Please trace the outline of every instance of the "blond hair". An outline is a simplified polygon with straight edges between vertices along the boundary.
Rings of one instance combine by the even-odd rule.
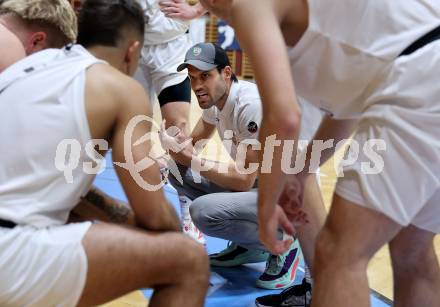
[[[0,8],[0,14],[12,13],[18,16],[22,19],[29,22],[39,22],[54,27],[61,32],[67,38],[69,43],[75,43],[77,36],[77,19],[75,13],[68,0],[6,0],[1,3]]]

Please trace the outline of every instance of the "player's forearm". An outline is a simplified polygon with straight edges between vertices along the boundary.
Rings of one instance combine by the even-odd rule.
[[[180,231],[180,224],[174,208],[167,201],[161,187],[163,183],[160,175],[158,164],[153,164],[138,174],[137,181],[134,180],[136,174],[131,173],[121,168],[117,168],[118,174],[125,191],[130,204],[133,210],[137,226],[144,229],[154,231]],[[143,182],[138,180],[143,178]]]
[[[226,163],[204,159],[205,158],[198,157],[193,147],[189,146],[177,153],[171,153],[173,159],[178,163],[187,167],[196,169],[204,177],[214,183],[226,189],[237,191],[247,191],[251,189],[255,182],[256,175],[256,171],[252,174],[246,174],[248,173],[246,169],[239,170],[235,163]]]
[[[125,203],[115,199],[106,194],[94,186],[90,190],[73,211],[82,219],[87,220],[91,220],[95,219],[113,223],[134,225],[134,214],[130,207]]]
[[[161,203],[156,203],[154,208],[149,210],[148,214],[135,214],[135,217],[137,226],[147,230],[156,231],[181,231],[180,222],[176,213],[174,209],[166,200]]]
[[[260,155],[261,167],[261,171],[259,175],[259,192],[258,203],[259,217],[265,218],[269,216],[274,212],[274,208],[278,201],[285,184],[286,176],[282,169],[283,148],[282,143],[285,140],[296,140],[299,132],[299,115],[292,114],[290,119],[277,121],[270,119],[263,123],[260,132],[260,140],[263,150]],[[269,143],[277,140],[281,145],[273,147],[273,154],[267,149],[272,148]],[[296,145],[292,152],[292,160],[295,161],[296,153]]]
[[[299,131],[301,114],[296,99],[296,95],[284,39],[278,25],[277,17],[273,11],[271,1],[262,1],[240,0],[233,3],[230,13],[230,23],[235,29],[241,44],[251,60],[255,73],[255,77],[262,100],[264,113],[262,126],[259,135],[263,150],[266,146],[268,136],[275,135],[276,141],[291,140],[296,140]],[[259,161],[272,162],[270,170],[265,172],[263,165],[259,181],[259,217],[266,217],[272,214],[285,183],[285,175],[281,170],[282,147],[275,146],[271,161],[267,161],[268,157],[261,156]],[[274,58],[278,61],[273,61],[268,65],[268,58]],[[293,156],[297,151],[293,150]]]
[[[73,212],[75,215],[75,221],[92,220],[98,220],[111,223],[124,224],[134,226],[153,231],[180,231],[180,223],[173,207],[166,201],[149,211],[148,214],[144,213],[135,214],[129,206],[119,201],[112,198],[96,188],[92,188],[79,204],[74,208]]]

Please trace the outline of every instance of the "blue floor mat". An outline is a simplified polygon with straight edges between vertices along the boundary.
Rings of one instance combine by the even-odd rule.
[[[264,269],[265,263],[246,265],[234,268],[218,268],[212,267],[211,283],[214,284],[211,288],[204,307],[242,307],[255,306],[254,302],[256,297],[269,294],[281,292],[278,290],[268,290],[260,289],[255,286],[255,282]],[[107,165],[105,171],[96,177],[93,184],[111,196],[121,200],[126,201],[126,197],[120,184],[113,168],[110,154],[106,155]],[[216,238],[207,237],[207,253],[214,253],[224,249],[227,245],[226,241]],[[176,191],[172,186],[166,185],[163,189],[168,200],[175,208],[179,216],[180,214],[179,204]],[[376,293],[372,293],[371,297],[372,307],[390,307],[391,303]],[[294,284],[301,282],[304,273],[303,266],[303,262],[301,261]],[[146,298],[151,297],[152,291],[148,289],[142,291]]]

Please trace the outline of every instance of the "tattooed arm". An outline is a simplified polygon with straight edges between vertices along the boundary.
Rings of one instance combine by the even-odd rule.
[[[134,213],[128,204],[113,198],[106,194],[102,191],[95,187],[92,187],[88,193],[74,209],[71,214],[70,222],[76,221],[75,222],[87,220],[98,220],[111,223],[122,224],[135,225]]]

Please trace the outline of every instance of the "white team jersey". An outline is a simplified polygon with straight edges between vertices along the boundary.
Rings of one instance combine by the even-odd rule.
[[[388,70],[402,51],[429,31],[440,25],[440,1],[432,0],[405,0],[401,1],[371,0],[366,1],[350,0],[329,1],[325,0],[308,0],[309,6],[309,26],[305,33],[295,47],[288,49],[297,92],[307,100],[313,102],[319,107],[333,113],[337,118],[352,117],[357,116],[376,101],[369,99],[376,92],[380,90],[380,85],[386,82],[384,72]]]
[[[90,160],[84,152],[85,145],[91,138],[85,111],[84,89],[85,85],[86,69],[99,61],[77,44],[70,49],[50,49],[36,53],[12,65],[0,75],[0,161],[0,218],[20,224],[25,224],[41,227],[65,223],[71,210],[90,187],[94,177],[83,172],[83,162]],[[65,139],[73,139],[78,141],[82,149],[78,159],[78,166],[73,172],[73,183],[68,183],[63,173],[56,165],[55,161],[58,144]],[[70,158],[75,158],[73,152]]]
[[[215,106],[203,111],[202,118],[205,122],[216,126],[219,135],[222,140],[228,139],[232,140],[231,149],[226,148],[230,153],[232,158],[235,159],[239,143],[248,144],[247,140],[254,140],[258,138],[258,134],[263,114],[262,104],[257,85],[250,82],[240,80],[237,82],[233,82],[226,103],[221,111]],[[299,101],[303,116],[300,134],[299,138],[303,140],[310,140],[314,135],[322,119],[322,114],[319,109],[304,101],[300,97]],[[225,131],[231,131],[233,136],[225,134]]]
[[[175,39],[183,34],[188,31],[189,27],[189,21],[181,20],[182,19],[167,18],[160,10],[158,2],[160,0],[138,0],[145,12],[145,15],[148,19],[145,28],[144,45],[155,45],[165,43]]]
[[[262,110],[261,101],[257,86],[253,83],[241,80],[232,83],[228,97],[221,111],[215,106],[202,111],[202,119],[206,122],[216,126],[219,135],[222,140],[232,140],[231,148],[225,148],[235,161],[238,145],[241,143],[250,143],[245,140],[253,140],[258,138],[258,133],[262,118]]]

